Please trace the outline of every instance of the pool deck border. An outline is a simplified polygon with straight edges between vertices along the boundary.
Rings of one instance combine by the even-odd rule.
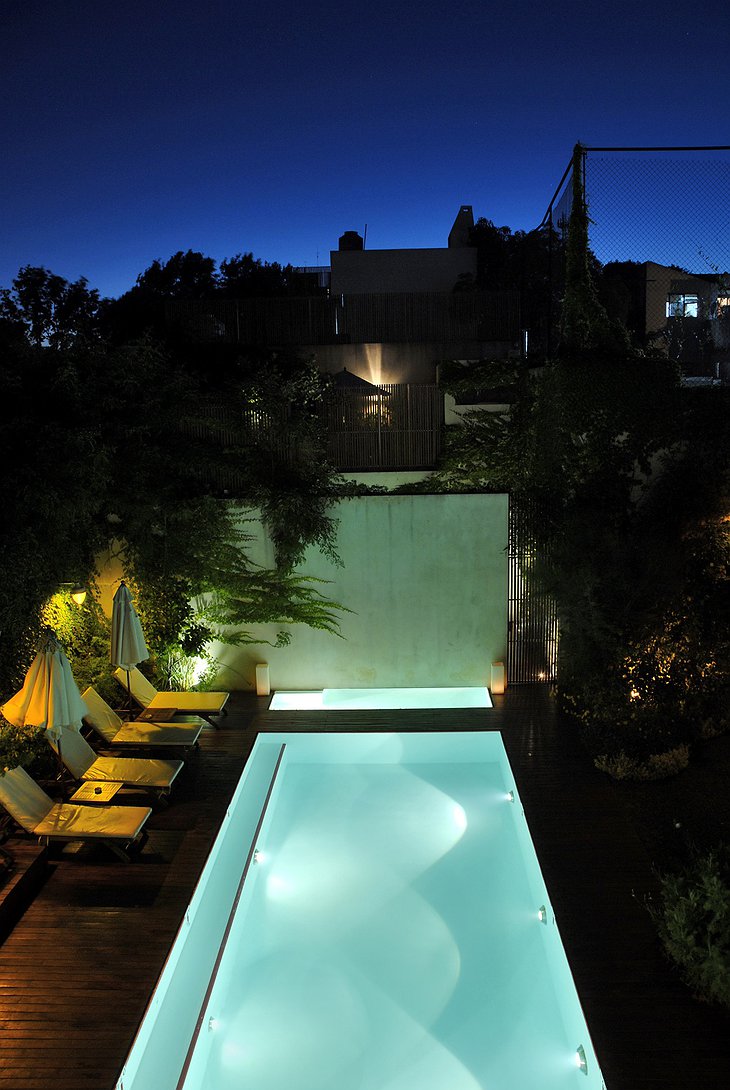
[[[266,698],[232,693],[228,716],[219,730],[205,729],[200,752],[187,770],[169,808],[152,815],[149,842],[138,862],[130,866],[114,863],[98,849],[52,864],[44,885],[0,947],[0,1090],[112,1090],[255,737],[259,731],[338,730],[501,730],[566,950],[608,1090],[688,1090],[725,1090],[730,1084],[730,1019],[723,1013],[694,1000],[662,956],[644,901],[657,888],[649,859],[610,780],[591,767],[556,710],[547,686],[520,686],[495,699],[494,709],[441,709],[430,711],[268,712]]]

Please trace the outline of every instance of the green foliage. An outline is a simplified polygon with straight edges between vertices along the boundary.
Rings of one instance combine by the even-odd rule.
[[[79,607],[71,598],[68,588],[51,596],[41,609],[41,622],[54,632],[69,660],[74,678],[82,692],[87,686],[93,686],[109,703],[116,704],[119,694],[118,686],[110,677],[110,625],[95,597],[96,587],[91,579],[86,585],[87,597],[83,605]]]
[[[689,747],[684,743],[664,753],[651,754],[644,760],[639,760],[621,751],[608,755],[604,754],[595,758],[595,766],[617,780],[648,781],[663,779],[676,775],[688,766],[690,754]]]
[[[0,420],[0,456],[14,471],[0,476],[0,494],[4,515],[0,540],[0,692],[9,693],[18,688],[37,647],[42,605],[65,583],[90,581],[99,552],[123,548],[124,562],[134,582],[150,648],[159,653],[201,655],[213,631],[191,603],[196,596],[215,592],[259,604],[263,619],[271,619],[274,601],[278,619],[334,627],[336,607],[290,576],[272,576],[269,587],[245,560],[246,540],[237,535],[233,508],[216,494],[216,481],[236,481],[229,494],[263,512],[276,546],[277,561],[285,574],[311,544],[333,556],[336,526],[326,511],[334,492],[334,477],[326,462],[317,406],[325,388],[312,363],[281,353],[260,352],[255,359],[231,361],[214,392],[233,408],[228,440],[201,422],[200,406],[211,393],[211,377],[198,363],[148,336],[122,343],[81,337],[72,321],[63,327],[59,308],[52,313],[60,331],[35,334],[30,320],[23,329],[0,324],[0,391],[5,412]],[[159,300],[169,293],[207,291],[215,270],[207,259],[189,253],[167,267],[152,267],[139,288]],[[102,632],[89,621],[65,640],[80,679],[100,685]],[[46,306],[45,280],[37,288],[39,312]],[[55,284],[52,291],[74,297],[73,285]],[[89,642],[85,651],[72,645],[76,639]],[[36,304],[29,297],[23,301],[30,312]]]
[[[678,770],[693,742],[727,729],[730,700],[730,649],[726,618],[730,613],[728,514],[728,405],[720,390],[705,398],[680,388],[675,364],[655,358],[616,359],[607,364],[592,354],[583,359],[560,359],[526,375],[515,407],[506,414],[475,412],[464,417],[464,426],[450,429],[442,465],[428,483],[429,490],[508,490],[513,504],[530,503],[543,513],[534,523],[534,551],[523,576],[526,586],[549,593],[557,604],[560,633],[558,676],[561,703],[575,716],[591,754],[615,775],[652,776]],[[453,388],[468,381],[470,373],[460,366],[444,371]],[[504,372],[504,364],[475,370],[475,383]]]
[[[730,853],[726,847],[721,847],[697,857],[682,872],[662,876],[661,904],[651,912],[664,948],[698,997],[730,1008]]]
[[[562,291],[563,241],[551,227],[539,228],[530,232],[513,231],[507,226],[498,227],[488,219],[481,218],[475,223],[471,237],[472,245],[476,248],[477,268],[476,278],[462,277],[454,290],[512,291],[519,293],[521,321],[524,327],[529,329],[531,351],[544,354],[556,331],[548,329],[552,314],[557,314]]]
[[[584,153],[581,144],[574,148],[572,175],[572,202],[565,253],[565,291],[562,307],[562,327],[561,354],[570,357],[582,357],[589,353],[595,358],[600,357],[620,358],[632,354],[629,338],[624,326],[610,318],[599,298],[593,273],[588,235],[589,218],[583,177]]]
[[[443,368],[446,388],[455,395],[482,386],[508,384],[515,390],[516,402],[508,414],[478,411],[465,415],[463,428],[448,428],[445,453],[430,483],[436,488],[501,490],[542,495],[559,509],[600,489],[602,510],[606,508],[606,491],[624,509],[640,480],[640,472],[649,472],[654,457],[675,439],[680,383],[676,368],[668,361],[643,358],[613,362],[610,368],[591,358],[581,362],[561,358],[531,372],[517,361],[482,362],[477,369]]]
[[[36,771],[43,775],[53,767],[53,759],[43,728],[31,727],[17,727],[0,717],[0,773],[19,766]]]
[[[109,461],[103,438],[105,423],[102,417],[93,422],[86,394],[93,398],[98,379],[87,362],[97,357],[96,349],[65,350],[34,347],[19,341],[0,350],[0,394],[4,409],[0,422],[0,459],[7,470],[0,476],[0,501],[4,514],[0,538],[0,693],[15,690],[32,658],[40,635],[39,614],[42,603],[64,583],[85,580],[94,567],[94,557],[102,542],[98,515],[109,481]]]

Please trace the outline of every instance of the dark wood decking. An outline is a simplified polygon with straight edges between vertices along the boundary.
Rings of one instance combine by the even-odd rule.
[[[205,730],[201,749],[167,809],[152,816],[149,842],[138,862],[126,867],[97,849],[52,863],[46,882],[0,948],[0,1090],[112,1090],[257,731],[313,729],[500,729],[504,738],[608,1090],[728,1090],[730,1082],[730,1019],[692,999],[663,958],[642,900],[655,888],[650,864],[617,791],[572,745],[544,687],[513,688],[492,711],[267,713],[265,700],[234,693],[220,730]]]

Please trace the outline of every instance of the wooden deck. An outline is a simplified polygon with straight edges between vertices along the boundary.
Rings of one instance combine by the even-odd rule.
[[[253,741],[258,730],[340,729],[500,729],[504,738],[608,1090],[726,1090],[730,1085],[730,1018],[693,1000],[663,958],[642,899],[654,888],[650,865],[617,791],[580,754],[555,712],[546,687],[513,688],[491,711],[268,713],[265,700],[234,693],[220,730],[205,729],[200,752],[186,772],[171,806],[151,818],[150,840],[138,862],[126,867],[97,849],[52,861],[45,884],[0,947],[0,1090],[112,1090]]]

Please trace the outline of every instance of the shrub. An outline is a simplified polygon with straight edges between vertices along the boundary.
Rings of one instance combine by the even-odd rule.
[[[688,746],[683,744],[662,753],[651,754],[647,759],[642,761],[628,755],[621,750],[618,754],[597,756],[594,760],[595,767],[617,780],[629,780],[642,781],[664,779],[677,774],[688,766],[690,753]]]
[[[698,997],[730,1008],[730,854],[724,845],[696,858],[680,873],[662,876],[661,907],[650,910],[666,953],[678,966],[683,976]]]
[[[36,727],[17,727],[0,717],[0,774],[9,769],[21,766],[42,778],[52,772],[55,767],[55,759],[45,737],[45,729]]]

